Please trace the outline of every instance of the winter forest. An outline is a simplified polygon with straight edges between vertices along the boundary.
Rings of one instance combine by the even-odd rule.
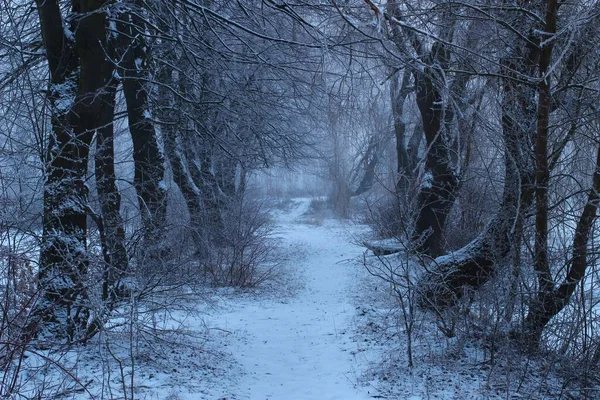
[[[594,399],[600,397],[600,230],[600,2],[588,0],[34,0],[0,0],[0,399],[286,399]]]

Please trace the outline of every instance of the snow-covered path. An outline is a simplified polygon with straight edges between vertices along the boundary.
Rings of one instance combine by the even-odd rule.
[[[351,325],[355,310],[351,295],[356,265],[345,261],[360,254],[361,248],[350,243],[350,239],[341,226],[334,224],[319,226],[298,223],[294,220],[301,215],[308,203],[304,201],[299,203],[294,211],[279,218],[281,236],[285,245],[303,244],[307,252],[306,258],[298,263],[299,275],[305,286],[291,297],[284,300],[248,300],[234,305],[229,311],[208,319],[209,326],[219,327],[235,334],[230,350],[244,371],[235,389],[230,388],[229,396],[241,399],[327,400],[331,399],[354,400],[373,398],[364,388],[354,386],[361,369],[360,363],[355,357],[356,344],[351,340],[352,332]]]

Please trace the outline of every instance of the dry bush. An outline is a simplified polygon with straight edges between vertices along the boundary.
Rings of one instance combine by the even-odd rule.
[[[0,398],[8,398],[19,393],[23,361],[26,356],[27,348],[30,344],[26,329],[29,317],[37,295],[37,274],[34,266],[26,253],[18,251],[10,245],[0,247],[0,295],[1,299],[0,308],[0,372],[2,370],[0,386]]]
[[[213,286],[253,287],[273,277],[279,267],[280,263],[272,237],[273,231],[269,215],[259,202],[244,200],[229,208],[223,218],[224,230],[218,243],[213,243],[206,259],[201,260],[202,272]]]

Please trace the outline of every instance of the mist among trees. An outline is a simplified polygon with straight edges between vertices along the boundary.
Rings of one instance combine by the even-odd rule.
[[[0,6],[0,335],[1,397],[21,398],[87,395],[94,398],[134,398],[134,344],[144,340],[158,348],[176,329],[158,327],[157,312],[164,316],[207,303],[206,294],[229,288],[258,291],[283,285],[286,266],[301,262],[280,249],[277,221],[291,221],[293,198],[313,199],[300,216],[316,226],[329,218],[370,228],[355,237],[365,252],[356,259],[391,299],[403,360],[411,371],[419,362],[419,339],[436,330],[447,340],[480,346],[493,370],[496,348],[517,349],[517,359],[560,364],[556,371],[573,397],[595,398],[600,351],[597,299],[597,210],[600,199],[600,30],[600,3],[593,1],[398,1],[344,0],[319,1],[125,0],[4,0]],[[99,397],[55,354],[72,354],[96,346],[119,364],[121,376],[114,397],[103,388]],[[70,373],[66,383],[30,390],[23,361],[33,357]],[[125,337],[129,346],[126,358],[114,348]],[[166,341],[174,348],[185,346],[180,340]],[[131,362],[129,381],[123,361]]]

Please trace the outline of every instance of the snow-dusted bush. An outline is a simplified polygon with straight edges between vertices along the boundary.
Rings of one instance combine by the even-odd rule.
[[[273,231],[269,215],[260,202],[244,199],[240,199],[233,204],[222,214],[223,226],[223,231],[218,241],[212,243],[206,258],[201,260],[202,272],[212,285],[219,286],[253,287],[273,276],[280,264],[272,238]]]

